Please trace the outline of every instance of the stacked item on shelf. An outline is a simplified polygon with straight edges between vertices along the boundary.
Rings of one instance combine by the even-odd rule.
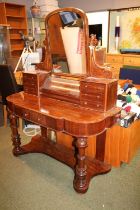
[[[136,88],[132,83],[126,83],[121,87],[122,86],[118,85],[117,102],[117,105],[118,107],[122,107],[121,116],[119,122],[119,124],[123,127],[128,127],[131,123],[137,119],[140,119],[140,89]]]
[[[50,12],[59,8],[58,5],[58,1],[56,0],[40,0],[38,3],[38,4],[40,7],[41,12],[40,10],[41,15],[40,16],[44,18],[45,16],[46,18],[46,15]]]
[[[46,33],[45,32],[45,19],[47,14],[59,8],[58,5],[58,1],[56,0],[41,0],[39,1],[34,1],[34,5],[31,8],[35,7],[36,9],[32,11],[31,12],[31,17],[28,18],[28,25],[29,29],[33,35],[33,36],[35,39],[34,45],[33,48],[35,52],[38,48],[40,51],[40,47],[44,46],[43,41],[44,43]]]

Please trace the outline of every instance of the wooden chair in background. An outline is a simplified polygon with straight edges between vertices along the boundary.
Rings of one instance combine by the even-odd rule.
[[[12,68],[11,65],[4,64],[0,64],[0,85],[1,99],[3,106],[4,123],[4,126],[7,127],[7,102],[6,97],[14,93],[19,92],[21,91],[23,87],[22,86],[17,84],[15,76]],[[22,128],[22,121],[23,120],[19,119],[19,126],[21,130]]]

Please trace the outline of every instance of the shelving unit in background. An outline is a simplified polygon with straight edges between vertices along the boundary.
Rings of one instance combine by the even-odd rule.
[[[106,63],[110,64],[112,68],[112,72],[114,77],[118,79],[119,79],[120,69],[121,67],[126,66],[140,66],[140,55],[134,54],[121,54],[117,53],[119,54],[108,53],[106,56]]]
[[[19,31],[22,31],[26,36],[27,34],[27,22],[26,9],[25,5],[21,5],[10,3],[0,3],[1,12],[0,19],[0,24],[6,24],[10,25],[10,36],[11,54],[13,56],[20,56],[22,51],[24,47],[24,42],[21,38]]]
[[[31,32],[32,33],[34,38],[35,38],[35,42],[38,42],[39,47],[43,46],[43,42],[45,39],[45,34],[46,36],[45,29],[45,18],[37,17],[39,18],[28,18],[28,27]]]

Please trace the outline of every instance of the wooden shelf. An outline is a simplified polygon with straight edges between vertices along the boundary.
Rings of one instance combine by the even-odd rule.
[[[22,51],[24,47],[24,43],[19,33],[19,31],[23,31],[24,34],[27,35],[27,22],[26,9],[25,5],[21,5],[10,3],[3,3],[5,2],[1,3],[0,4],[1,9],[0,24],[8,24],[10,27],[10,39],[11,49],[11,53],[13,56],[13,51],[17,51],[16,55],[18,52],[20,57],[21,51]],[[15,56],[15,53],[14,54]]]
[[[18,19],[16,18],[23,19],[25,18],[23,16],[11,15],[6,15],[7,19],[8,17],[13,18],[15,18]]]
[[[19,50],[23,50],[24,46],[24,42],[23,44],[11,44],[11,51]]]
[[[12,27],[11,25],[10,29],[17,29],[20,30],[18,29],[22,30],[20,29],[25,30],[27,29],[24,27],[19,27],[21,26],[17,27]]]
[[[21,40],[21,35],[19,34],[10,34],[10,39],[17,39]]]

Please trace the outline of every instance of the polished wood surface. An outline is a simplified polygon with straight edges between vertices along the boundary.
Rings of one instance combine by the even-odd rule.
[[[107,134],[106,149],[105,160],[112,165],[116,167],[118,167],[123,163],[131,163],[129,162],[133,159],[137,152],[140,148],[140,135],[139,131],[140,121],[138,120],[137,120],[133,123],[127,128],[122,127],[118,125],[114,125],[111,129],[108,130]]]
[[[13,149],[13,154],[16,156],[32,152],[38,152],[46,154],[62,162],[71,167],[74,171],[74,176],[73,185],[75,190],[80,193],[85,193],[88,189],[91,178],[99,174],[103,174],[109,172],[112,166],[104,161],[105,154],[106,130],[115,124],[120,114],[120,109],[116,107],[117,85],[117,80],[111,78],[111,74],[108,70],[100,69],[91,69],[90,54],[88,43],[88,27],[87,18],[84,12],[78,9],[72,8],[62,8],[48,14],[45,21],[46,27],[46,37],[45,42],[46,46],[45,57],[44,61],[42,65],[43,71],[42,69],[32,72],[23,73],[23,80],[24,92],[11,95],[7,99],[12,133]],[[85,53],[86,65],[82,69],[82,74],[53,73],[53,65],[52,52],[54,49],[52,43],[49,43],[53,40],[54,32],[52,35],[50,28],[54,26],[55,17],[61,12],[69,12],[74,15],[76,13],[81,25],[79,28],[84,36],[84,41],[82,46]],[[33,137],[27,145],[21,145],[21,141],[17,126],[17,120],[19,117],[36,124],[40,125],[41,129],[41,134]],[[63,133],[71,137],[70,147],[67,146],[68,141],[64,142],[57,140],[51,139],[47,132],[51,130]],[[93,135],[96,135],[96,141],[95,156],[91,157],[86,154],[86,148],[88,148]],[[78,70],[78,66],[71,71]],[[57,27],[58,25],[58,21],[56,21]]]
[[[25,92],[22,92],[15,94],[8,97],[7,100],[12,103],[16,106],[14,110],[12,111],[15,111],[17,115],[22,117],[26,116],[26,119],[30,120],[30,121],[38,123],[42,126],[50,127],[51,128],[55,130],[62,131],[68,134],[70,134],[74,136],[89,136],[93,135],[98,134],[106,129],[110,127],[116,122],[120,109],[115,107],[104,113],[92,110],[93,109],[87,109],[76,104],[68,103],[64,101],[56,100],[54,99],[41,96],[39,98],[34,95],[23,93]],[[44,118],[45,114],[50,120],[51,121],[48,121]],[[65,130],[63,127],[65,123]],[[57,121],[54,123],[55,119]],[[80,126],[80,131],[79,129]]]
[[[10,26],[10,31],[9,29],[10,35],[10,45],[11,55],[19,57],[21,54],[24,47],[24,42],[21,37],[19,33],[19,31],[21,31],[25,34],[23,35],[27,35],[27,23],[26,6],[24,5],[11,3],[5,2],[1,2],[0,5],[1,10],[0,21],[1,24],[6,24]]]
[[[140,148],[140,131],[139,133],[140,121],[138,120],[133,123],[127,128],[122,127],[119,125],[115,125],[111,127],[111,128],[107,130],[106,135],[105,152],[104,161],[114,167],[120,167],[122,163],[127,163],[129,164],[130,162],[134,157]],[[86,155],[93,158],[96,154],[96,136],[90,136],[92,137],[88,137],[88,146],[85,151]],[[63,144],[68,147],[71,148],[71,144],[72,140],[71,136],[65,134],[61,132],[57,132],[57,141],[62,144]]]
[[[24,73],[23,75],[24,89],[25,93],[29,93],[35,95],[43,95],[47,97],[56,99],[73,103],[81,105],[83,107],[93,109],[97,111],[104,112],[105,112],[115,107],[117,95],[116,96],[117,90],[117,80],[115,79],[102,78],[94,77],[88,77],[85,75],[80,76],[82,75],[61,74],[63,73],[57,74],[50,74],[46,72],[38,71],[36,72],[30,73]]]
[[[140,150],[140,139],[139,130],[140,122],[136,120],[130,127],[126,128],[120,127],[119,125],[115,125],[109,129],[108,128],[106,136],[105,153],[105,158],[104,156],[105,161],[115,167],[117,167],[121,166],[121,163],[129,163],[135,155],[138,150],[139,148]],[[95,157],[96,149],[96,137],[94,136],[90,136],[92,137],[88,137],[88,146],[86,149],[86,155],[91,157]],[[57,141],[61,144],[65,145],[67,147],[71,148],[72,141],[72,137],[68,135],[61,132],[57,132]],[[34,78],[32,74],[30,74],[27,79],[25,75],[25,83],[28,83],[30,86],[31,84],[32,83],[28,82],[32,80],[34,85],[34,93],[36,88],[36,86],[34,82],[36,79],[34,81]],[[123,87],[125,83],[132,83],[132,81],[128,80],[119,80],[119,84]],[[139,89],[140,89],[140,86],[135,86]],[[29,90],[30,94],[31,93],[30,91],[32,90]]]
[[[117,114],[119,113],[119,109],[114,107],[114,108],[104,113],[97,112],[93,110],[88,110],[78,105],[57,100],[45,97],[38,97],[34,95],[28,94],[22,92],[10,96],[7,98],[9,107],[10,118],[12,133],[12,139],[14,147],[13,149],[13,153],[15,156],[31,152],[41,152],[49,155],[73,168],[75,173],[74,180],[74,187],[77,192],[83,193],[87,191],[89,184],[91,178],[96,175],[108,172],[112,168],[104,162],[103,163],[104,155],[105,137],[106,129],[114,124],[117,118]],[[21,146],[20,136],[18,132],[17,125],[17,118],[20,117],[27,120],[40,125],[42,129],[42,135],[40,136],[33,137],[31,141],[28,145]],[[55,142],[55,143],[47,138],[47,130],[45,133],[45,128],[52,129],[56,131],[60,131],[74,137],[73,138],[73,143],[72,144],[74,148],[72,150],[67,147],[59,142]],[[88,158],[85,154],[85,150],[88,145],[88,139],[87,137],[93,135],[98,135],[98,148],[96,154],[97,158]]]

